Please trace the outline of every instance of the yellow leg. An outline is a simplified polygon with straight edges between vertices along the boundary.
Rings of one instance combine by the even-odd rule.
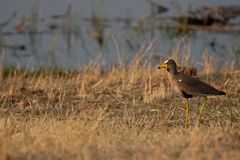
[[[186,99],[186,114],[185,125],[187,129],[189,126],[189,102],[187,97]]]
[[[198,121],[200,121],[201,115],[205,105],[207,101],[207,97],[204,97],[204,99],[202,105],[200,109],[200,112],[198,116]]]

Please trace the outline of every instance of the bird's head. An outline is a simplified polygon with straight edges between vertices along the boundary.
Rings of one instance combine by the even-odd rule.
[[[164,68],[165,69],[170,73],[174,74],[177,73],[177,67],[176,63],[173,59],[169,59],[167,60],[162,64],[161,64],[156,68],[159,69]]]

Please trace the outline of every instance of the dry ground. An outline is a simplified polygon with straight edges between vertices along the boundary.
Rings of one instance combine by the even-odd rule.
[[[208,74],[200,72],[200,78],[220,89],[225,90],[229,96],[214,97],[209,99],[200,122],[196,121],[201,98],[193,98],[190,102],[191,107],[190,114],[190,128],[184,128],[185,108],[185,102],[183,98],[177,96],[170,88],[164,71],[155,70],[137,60],[128,65],[114,67],[106,71],[97,66],[88,66],[79,73],[57,73],[49,71],[43,71],[35,74],[25,73],[15,71],[9,75],[1,77],[0,98],[0,159],[116,159],[205,159],[217,160],[226,159],[230,160],[239,159],[240,153],[240,70],[234,70]]]

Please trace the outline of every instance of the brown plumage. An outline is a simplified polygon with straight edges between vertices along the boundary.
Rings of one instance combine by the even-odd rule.
[[[188,98],[190,98],[196,96],[201,96],[205,97],[213,95],[225,95],[226,93],[215,88],[209,85],[202,81],[184,73],[177,70],[177,66],[176,62],[172,59],[166,60],[163,64],[158,67],[158,69],[163,68],[165,68],[168,72],[168,74],[169,80],[175,91],[182,95],[185,99],[186,97],[186,108],[187,106],[186,113],[186,126],[188,126],[188,111],[189,113],[188,104]],[[206,100],[205,100],[201,108],[199,116],[199,120],[203,108],[205,104]]]

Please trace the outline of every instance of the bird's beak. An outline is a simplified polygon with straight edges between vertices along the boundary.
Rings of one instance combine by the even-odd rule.
[[[161,65],[156,68],[158,69],[164,68],[167,69],[168,68],[168,64],[163,63],[162,65],[161,63]]]

